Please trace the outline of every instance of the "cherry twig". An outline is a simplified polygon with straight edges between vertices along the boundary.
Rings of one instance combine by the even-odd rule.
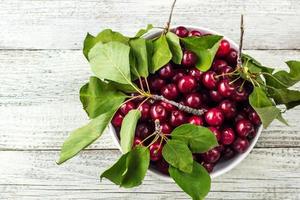
[[[240,30],[240,38],[239,47],[237,61],[237,68],[243,67],[242,66],[242,53],[243,43],[244,29],[244,25],[243,14],[241,15]]]
[[[164,31],[165,35],[169,30],[172,18],[173,12],[176,2],[176,0],[174,0],[172,5],[170,13],[169,18],[166,24],[166,26]]]

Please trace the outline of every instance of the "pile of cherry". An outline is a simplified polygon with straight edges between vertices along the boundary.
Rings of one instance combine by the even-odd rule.
[[[204,116],[196,116],[179,110],[175,107],[163,101],[158,101],[148,100],[141,105],[142,99],[136,99],[128,102],[122,105],[113,118],[112,123],[117,131],[119,132],[124,116],[132,109],[138,108],[141,112],[142,116],[137,125],[136,130],[134,145],[138,145],[146,138],[154,132],[154,122],[157,118],[160,122],[162,132],[170,137],[170,134],[174,128],[186,123],[208,127],[215,135],[218,141],[219,146],[205,153],[194,155],[194,159],[204,166],[208,172],[212,171],[217,162],[221,162],[232,158],[238,153],[243,153],[248,149],[250,140],[254,137],[261,122],[258,115],[251,107],[248,102],[248,98],[252,88],[248,81],[242,84],[243,79],[235,80],[228,74],[236,68],[237,52],[230,47],[230,43],[226,40],[222,40],[214,61],[210,70],[206,72],[202,72],[195,68],[197,57],[193,52],[183,49],[183,57],[181,65],[176,65],[172,63],[167,64],[156,73],[148,77],[151,93],[161,95],[166,98],[187,106],[197,109],[206,109]],[[160,146],[160,139],[149,147],[152,164],[161,172],[167,174],[168,169],[168,165],[162,157],[162,146]],[[184,27],[176,27],[175,32],[179,37],[200,36],[203,34],[196,30],[189,31]],[[142,145],[148,145],[153,139],[147,139]]]

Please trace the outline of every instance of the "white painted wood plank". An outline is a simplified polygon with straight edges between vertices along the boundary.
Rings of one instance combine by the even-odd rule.
[[[87,1],[77,0],[12,0],[8,1],[0,1],[0,39],[0,48],[5,49],[77,49],[81,47],[84,36],[88,32],[96,33],[105,28],[112,28],[127,34],[131,35],[138,29],[143,27],[148,23],[152,23],[157,26],[164,26],[169,14],[171,4],[173,0],[153,0],[149,1],[143,0],[128,0],[124,1],[116,0],[91,0]],[[202,0],[182,0],[177,3],[174,13],[173,24],[188,24],[207,27],[213,29],[238,41],[239,31],[239,15],[244,12],[246,26],[245,47],[252,49],[299,49],[300,43],[299,37],[300,33],[300,5],[298,0],[267,0],[263,1],[255,0],[225,0],[221,1],[215,0],[210,1]]]
[[[85,124],[88,120],[79,100],[78,93],[80,86],[84,84],[90,75],[90,70],[88,65],[79,51],[64,50],[60,51],[24,51],[20,50],[16,51],[6,51],[0,51],[0,79],[2,83],[0,89],[0,149],[59,149],[61,145],[71,130]],[[270,128],[263,133],[257,145],[259,147],[286,147],[284,146],[296,147],[300,147],[300,137],[299,133],[300,127],[300,107],[292,111],[288,112],[287,118],[292,126],[288,127],[275,122]],[[283,60],[294,59],[300,60],[300,51],[250,51],[248,52],[269,66],[275,65],[279,68],[285,68]],[[104,134],[103,138],[91,147],[101,149],[110,148],[115,148],[109,134]]]
[[[34,151],[30,152],[18,151],[5,151],[0,152],[0,198],[5,199],[109,199],[177,199],[187,199],[186,195],[180,191],[172,181],[161,181],[156,175],[148,174],[143,185],[137,188],[128,190],[119,188],[106,180],[100,182],[98,178],[101,172],[112,164],[117,158],[120,155],[118,151],[101,150],[97,151],[86,151],[82,153],[77,157],[61,166],[57,166],[54,162],[58,155],[58,152],[52,151]],[[208,199],[253,199],[257,200],[262,199],[278,200],[285,199],[291,199],[295,200],[300,198],[300,159],[300,148],[277,148],[275,149],[255,149],[239,166],[228,173],[218,178],[213,180],[212,189]]]

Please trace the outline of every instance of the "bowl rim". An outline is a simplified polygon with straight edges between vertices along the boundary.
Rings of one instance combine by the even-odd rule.
[[[214,168],[213,172],[210,173],[211,178],[215,178],[220,176],[230,171],[243,161],[249,154],[252,150],[256,144],[261,134],[263,128],[261,124],[257,129],[257,131],[256,135],[250,142],[249,148],[243,153],[238,154],[234,157],[231,159],[222,163],[223,165],[225,162],[225,166],[221,168]],[[197,30],[205,34],[209,33],[217,35],[222,35],[224,39],[228,41],[233,49],[237,50],[238,49],[238,45],[232,40],[224,35],[217,32],[208,28],[203,27],[199,26],[183,25],[176,25],[169,28],[172,30],[176,29],[175,28],[175,27],[182,26],[186,27],[189,30]],[[108,127],[109,131],[112,136],[113,140],[115,144],[122,153],[122,151],[121,146],[115,130],[111,123],[110,123]],[[163,174],[158,171],[150,166],[148,170],[150,173],[155,174],[159,178],[163,180],[169,181],[173,179],[169,176]],[[150,38],[155,36],[161,33],[163,31],[161,30],[153,30],[153,29],[143,36],[145,37],[143,38]]]

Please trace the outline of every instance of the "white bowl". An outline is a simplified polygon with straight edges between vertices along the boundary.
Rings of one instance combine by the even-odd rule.
[[[215,178],[221,175],[226,173],[235,167],[244,159],[245,159],[254,147],[257,142],[257,141],[261,134],[262,130],[262,126],[261,126],[257,129],[257,133],[255,137],[250,141],[250,145],[246,152],[240,154],[236,154],[232,159],[218,163],[216,165],[213,170],[210,174],[211,178]],[[201,32],[202,33],[206,34],[210,33],[211,34],[222,35],[215,31],[206,28],[193,26],[188,26],[186,25],[184,26],[190,30],[197,30]],[[109,131],[112,135],[113,139],[115,143],[122,152],[121,148],[120,143],[115,130],[111,124],[109,126]],[[155,169],[151,167],[150,166],[149,171],[159,176],[159,178],[166,180],[170,180],[172,179],[168,176],[161,173]],[[147,35],[146,33],[145,38],[152,38],[161,34],[161,30],[152,30]],[[233,41],[225,36],[224,37],[230,44],[232,49],[233,47],[236,51],[238,49],[238,45]]]

